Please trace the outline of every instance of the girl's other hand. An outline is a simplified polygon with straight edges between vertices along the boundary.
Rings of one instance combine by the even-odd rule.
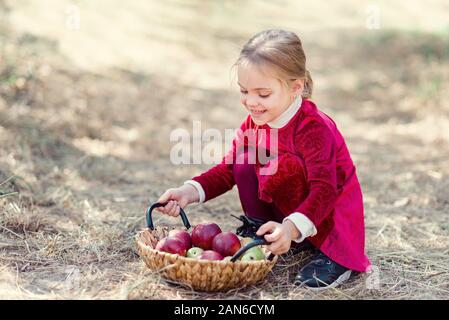
[[[159,203],[168,203],[163,207],[156,208],[156,210],[162,213],[175,217],[180,214],[180,208],[183,208],[189,204],[195,202],[199,201],[199,194],[197,190],[192,184],[186,184],[182,186],[177,188],[171,188],[165,191],[157,201]]]
[[[264,238],[271,244],[266,248],[274,254],[279,255],[285,253],[290,249],[292,240],[297,238],[300,234],[299,230],[295,227],[293,223],[288,220],[286,220],[283,224],[272,221],[267,222],[260,227],[256,233],[258,236],[265,235]],[[266,234],[268,232],[270,234]]]

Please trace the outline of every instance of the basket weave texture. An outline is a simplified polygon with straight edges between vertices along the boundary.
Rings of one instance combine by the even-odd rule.
[[[197,291],[225,291],[236,288],[242,288],[256,283],[264,279],[271,270],[278,258],[276,255],[273,260],[263,260],[246,262],[238,261],[234,262],[228,261],[219,261],[199,260],[159,251],[155,249],[157,242],[164,237],[168,235],[169,229],[166,227],[158,227],[153,230],[147,229],[141,231],[136,235],[135,239],[137,251],[141,258],[152,271],[160,272],[161,276],[181,284],[186,285]],[[269,253],[263,248],[265,254]]]

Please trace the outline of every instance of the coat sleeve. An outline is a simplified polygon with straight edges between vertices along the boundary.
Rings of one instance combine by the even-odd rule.
[[[295,137],[295,147],[304,160],[307,173],[307,180],[309,191],[308,195],[295,211],[303,214],[311,220],[315,226],[319,226],[322,221],[331,213],[335,205],[338,194],[337,190],[336,157],[336,140],[330,128],[325,124],[315,119],[311,119],[302,125]]]
[[[205,201],[207,201],[223,194],[232,189],[235,183],[233,172],[233,165],[235,162],[237,152],[245,145],[244,133],[247,127],[248,118],[240,127],[237,131],[232,143],[230,150],[226,153],[221,162],[198,176],[191,178],[200,184],[205,193]]]

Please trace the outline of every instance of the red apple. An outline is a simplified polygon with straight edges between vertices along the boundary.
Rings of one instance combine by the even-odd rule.
[[[198,257],[199,260],[223,260],[223,256],[219,253],[215,251],[211,250],[205,250],[205,251],[201,253]]]
[[[159,251],[163,251],[161,249],[165,246],[165,242],[167,237],[160,239],[157,243],[155,249]]]
[[[183,230],[171,230],[168,234],[168,236],[172,236],[180,238],[184,243],[185,245],[186,250],[188,250],[192,247],[191,242],[191,237],[189,233],[187,231]]]
[[[241,247],[241,244],[239,238],[234,233],[230,232],[223,232],[215,236],[212,242],[212,249],[220,254],[225,257],[234,255]]]
[[[192,239],[192,246],[199,247],[205,250],[212,250],[212,242],[214,237],[218,234],[222,232],[220,228],[217,224],[213,223],[204,223],[196,225],[192,231],[191,241]]]
[[[172,237],[169,236],[162,239],[158,242],[156,246],[156,250],[157,250],[169,253],[176,254],[183,256],[186,256],[186,251],[185,245],[183,241],[177,237],[171,236]]]

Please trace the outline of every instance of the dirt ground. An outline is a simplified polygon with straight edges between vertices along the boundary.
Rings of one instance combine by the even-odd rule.
[[[38,1],[0,1],[0,297],[4,299],[412,299],[448,299],[449,289],[449,23],[444,14],[449,12],[449,5],[443,0],[411,3],[404,1],[370,3],[350,0],[327,3],[316,1],[247,1],[143,1],[125,5],[118,1],[50,1],[44,6]],[[175,186],[208,168],[209,164],[175,165],[170,162],[170,133],[179,127],[192,132],[192,122],[200,119],[202,128],[231,129],[237,127],[245,116],[231,69],[241,47],[256,31],[278,26],[297,32],[303,42],[315,87],[313,99],[322,110],[332,116],[345,137],[357,169],[364,193],[367,252],[374,266],[372,274],[359,274],[341,287],[317,293],[290,285],[292,278],[307,258],[303,253],[283,256],[265,280],[254,286],[222,293],[196,292],[166,281],[146,267],[135,252],[133,236],[145,226],[145,209],[167,188]],[[232,230],[241,224],[230,214],[242,214],[236,188],[228,193],[205,204],[188,206],[187,210],[192,224],[215,220],[224,230]],[[154,223],[162,225],[181,225],[178,220],[157,215]],[[369,20],[378,14],[378,25]]]

